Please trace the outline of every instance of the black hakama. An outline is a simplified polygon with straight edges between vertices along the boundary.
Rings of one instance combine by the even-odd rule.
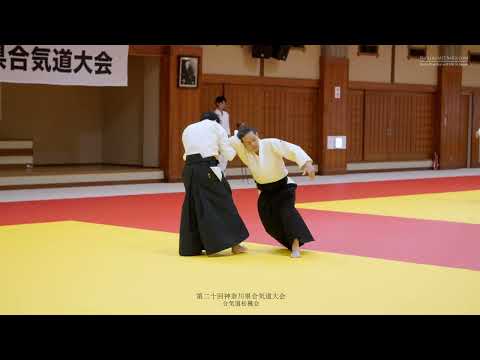
[[[248,238],[249,233],[244,223],[240,217],[237,209],[233,201],[232,192],[228,182],[223,175],[221,182],[210,167],[219,165],[216,157],[203,158],[198,154],[187,156],[186,162],[183,172],[183,180],[185,188],[185,197],[182,209],[179,252],[181,256],[188,256],[201,255],[204,249],[208,255],[233,247]]]
[[[308,242],[314,241],[313,237],[307,226],[295,206],[295,196],[297,185],[293,183],[288,184],[287,176],[277,182],[265,184],[256,184],[261,193],[258,199],[258,209],[259,215],[266,232],[291,251],[293,240],[298,239],[300,246]]]

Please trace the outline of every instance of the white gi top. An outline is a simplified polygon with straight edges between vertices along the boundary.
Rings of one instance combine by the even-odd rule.
[[[283,158],[293,161],[302,169],[306,162],[312,160],[301,147],[275,138],[261,139],[259,145],[259,154],[247,151],[240,139],[236,135],[229,138],[230,143],[243,163],[249,168],[255,181],[260,184],[265,184],[278,181],[288,175],[288,171],[285,165]]]
[[[182,140],[185,151],[183,158],[186,159],[186,155],[201,154],[203,158],[213,156],[217,157],[221,155],[231,162],[235,156],[235,151],[230,144],[226,132],[221,125],[214,121],[206,119],[202,121],[191,124],[184,129],[182,136]]]
[[[230,125],[229,120],[229,113],[225,111],[221,111],[218,109],[216,109],[215,112],[219,117],[221,122],[220,123],[221,125],[226,131],[229,136],[231,135]]]

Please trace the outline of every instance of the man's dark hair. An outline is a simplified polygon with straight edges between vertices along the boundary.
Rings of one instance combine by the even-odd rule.
[[[243,125],[241,126],[240,126],[237,133],[237,136],[241,141],[248,133],[253,132],[255,135],[257,132],[258,131],[254,128]]]
[[[220,123],[220,119],[218,115],[214,112],[206,112],[202,114],[200,121],[206,120],[206,119],[210,120],[215,121],[218,123]]]
[[[217,96],[215,100],[215,104],[218,104],[223,102],[227,102],[227,98],[226,100],[225,96]]]

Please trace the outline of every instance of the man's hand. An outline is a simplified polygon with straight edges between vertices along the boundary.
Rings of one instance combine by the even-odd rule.
[[[480,129],[475,133],[476,137],[476,138],[480,138]]]
[[[303,174],[301,175],[308,175],[311,180],[313,180],[315,177],[315,170],[313,166],[311,161],[309,161],[303,166],[302,171],[303,169]]]

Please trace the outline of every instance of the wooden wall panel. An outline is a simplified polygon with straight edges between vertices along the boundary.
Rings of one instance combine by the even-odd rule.
[[[198,120],[201,114],[201,86],[202,76],[201,71],[202,67],[201,62],[202,48],[182,46],[170,46],[168,55],[161,62],[160,74],[161,78],[160,96],[161,100],[161,124],[160,128],[161,142],[161,162],[167,181],[177,181],[181,179],[182,172],[184,164],[183,158],[184,150],[181,138],[184,128],[193,122]],[[199,67],[199,88],[180,88],[177,86],[178,68],[178,56],[197,56],[200,58]]]
[[[236,128],[236,124],[239,123],[244,122],[251,126],[255,127],[261,134],[264,134],[265,125],[264,124],[264,92],[263,87],[259,87],[250,85],[237,85],[225,84],[225,97],[229,100],[230,120],[232,128]]]
[[[462,74],[462,68],[453,66],[439,66],[439,90],[440,112],[438,120],[440,124],[439,129],[439,138],[440,168],[444,169],[459,168],[466,166],[466,160],[463,156],[463,152],[458,151],[460,145],[466,147],[467,145],[467,139],[464,135],[463,126],[463,120],[461,116],[462,90],[461,84]]]
[[[129,45],[129,55],[134,56],[158,56],[167,55],[169,52],[169,46],[167,45]]]
[[[349,89],[348,93],[347,108],[347,162],[355,162],[363,160],[363,131],[364,109],[364,90],[355,90]]]
[[[290,88],[266,87],[264,96],[265,100],[265,120],[264,137],[273,137],[282,139],[300,146],[314,159],[316,159],[316,119],[317,91],[314,89]]]
[[[465,139],[464,141],[460,141],[454,144],[454,150],[457,155],[458,162],[459,166],[463,167],[467,167],[468,145],[468,129],[470,117],[470,95],[461,95],[460,114],[460,120],[456,128],[456,136],[460,139]]]
[[[339,82],[344,73],[342,66],[333,62],[326,65],[331,67],[330,76],[317,86],[312,82],[295,81],[287,79],[278,82],[274,79],[221,75],[206,75],[201,92],[201,110],[205,111],[211,101],[222,89],[229,102],[232,129],[236,128],[237,123],[244,121],[258,129],[261,137],[274,137],[281,138],[301,146],[310,154],[316,163],[321,163],[320,155],[324,157],[325,173],[341,172],[343,162],[376,161],[402,161],[431,159],[434,147],[433,127],[435,123],[437,101],[434,87],[420,87],[406,84],[399,87],[380,86],[378,90],[370,82],[367,89],[362,89],[358,83],[348,90],[342,88],[342,95],[347,105],[333,98],[333,87],[347,83],[345,78]],[[331,156],[324,147],[322,134],[347,135],[347,149],[344,160],[341,156]],[[322,91],[328,92],[330,99],[324,99]],[[233,161],[232,167],[240,166],[240,161]]]
[[[208,96],[207,92],[216,85],[223,86],[224,94],[228,98],[231,126],[233,130],[239,122],[244,122],[258,129],[260,137],[276,137],[297,144],[306,150],[316,163],[318,154],[317,147],[318,140],[316,137],[318,117],[318,94],[319,84],[318,80],[289,79],[245,76],[221,75],[214,75],[210,74],[204,76],[204,84],[202,98]],[[241,165],[237,160],[230,165],[234,167]]]
[[[295,137],[295,122],[290,111],[290,89],[285,87],[276,87],[270,86],[264,88],[264,132],[260,135],[264,138],[277,138],[294,143]],[[293,165],[288,160],[284,160],[287,165]]]
[[[475,133],[480,127],[480,89],[472,94],[473,110],[472,132],[471,145],[472,143],[471,150],[472,148],[471,155],[471,167],[480,167],[480,159],[479,155],[480,149],[480,139],[476,139]]]
[[[321,124],[317,129],[317,137],[319,140],[319,153],[320,172],[323,174],[337,174],[346,172],[346,150],[340,149],[327,149],[327,136],[344,136],[347,132],[347,105],[348,83],[348,59],[332,57],[322,56],[320,60],[320,87],[319,96],[321,116],[320,120]],[[341,97],[336,99],[334,90],[337,85],[341,90]]]
[[[258,130],[260,138],[264,136],[264,95],[263,88],[251,85],[238,85],[224,84],[224,96],[227,98],[229,106],[228,106],[230,117],[230,126],[232,131],[237,128],[237,124],[244,122]],[[239,167],[243,165],[237,156],[229,165],[231,167]]]
[[[319,88],[319,80],[307,79],[279,78],[273,77],[247,76],[235,75],[213,74],[204,74],[204,82],[210,83],[238,85],[261,86],[287,87],[302,88]]]
[[[201,112],[213,111],[215,108],[215,101],[216,97],[224,95],[224,91],[223,84],[213,84],[207,83],[202,85],[201,92]],[[227,101],[231,99],[227,99]]]
[[[434,122],[437,117],[436,112],[436,96],[433,94],[416,94],[416,101],[415,124],[414,152],[414,156],[413,160],[431,159],[434,151]]]
[[[433,152],[433,124],[435,117],[435,95],[428,93],[423,94],[367,91],[365,105],[365,161],[407,161],[431,159]]]
[[[391,95],[384,92],[366,91],[365,96],[365,114],[364,137],[364,161],[384,161],[388,160],[388,138],[391,112],[392,106]]]
[[[316,163],[317,161],[317,147],[318,143],[316,134],[317,134],[318,92],[314,89],[292,88],[288,90],[287,101],[288,106],[287,117],[287,132],[284,134],[280,134],[282,139],[298,145],[302,147]]]
[[[393,94],[391,97],[391,109],[389,129],[387,135],[388,159],[395,161],[407,160],[413,151],[414,127],[413,129],[415,115],[414,106],[415,97],[410,95],[398,94]]]
[[[420,160],[431,159],[433,152],[432,142],[433,136],[434,104],[434,95],[430,94],[398,93],[392,94],[393,102],[392,106],[391,129],[391,134],[389,137],[389,161],[395,161]]]
[[[402,92],[425,93],[436,93],[439,87],[431,85],[411,84],[400,84],[369,82],[349,81],[349,89],[356,90],[384,91],[387,92]]]
[[[289,89],[284,87],[264,87],[264,97],[265,101],[264,106],[265,132],[263,136],[268,138],[273,137],[283,139],[290,142],[293,136],[294,128],[294,124],[293,120],[290,116],[289,109]]]
[[[305,86],[311,84],[295,81],[289,86],[285,86],[285,78],[277,84],[273,81],[266,81],[265,86],[256,82],[249,85],[239,77],[224,76],[225,78],[216,77],[203,85],[202,90],[202,104],[206,104],[208,100],[222,88],[228,100],[231,126],[232,130],[236,128],[238,123],[245,122],[259,131],[259,135],[264,138],[275,137],[294,143],[301,147],[317,162],[317,140],[316,135],[317,121],[318,87]],[[237,167],[242,164],[236,159],[231,163],[231,167]],[[223,78],[224,83],[220,82]]]

